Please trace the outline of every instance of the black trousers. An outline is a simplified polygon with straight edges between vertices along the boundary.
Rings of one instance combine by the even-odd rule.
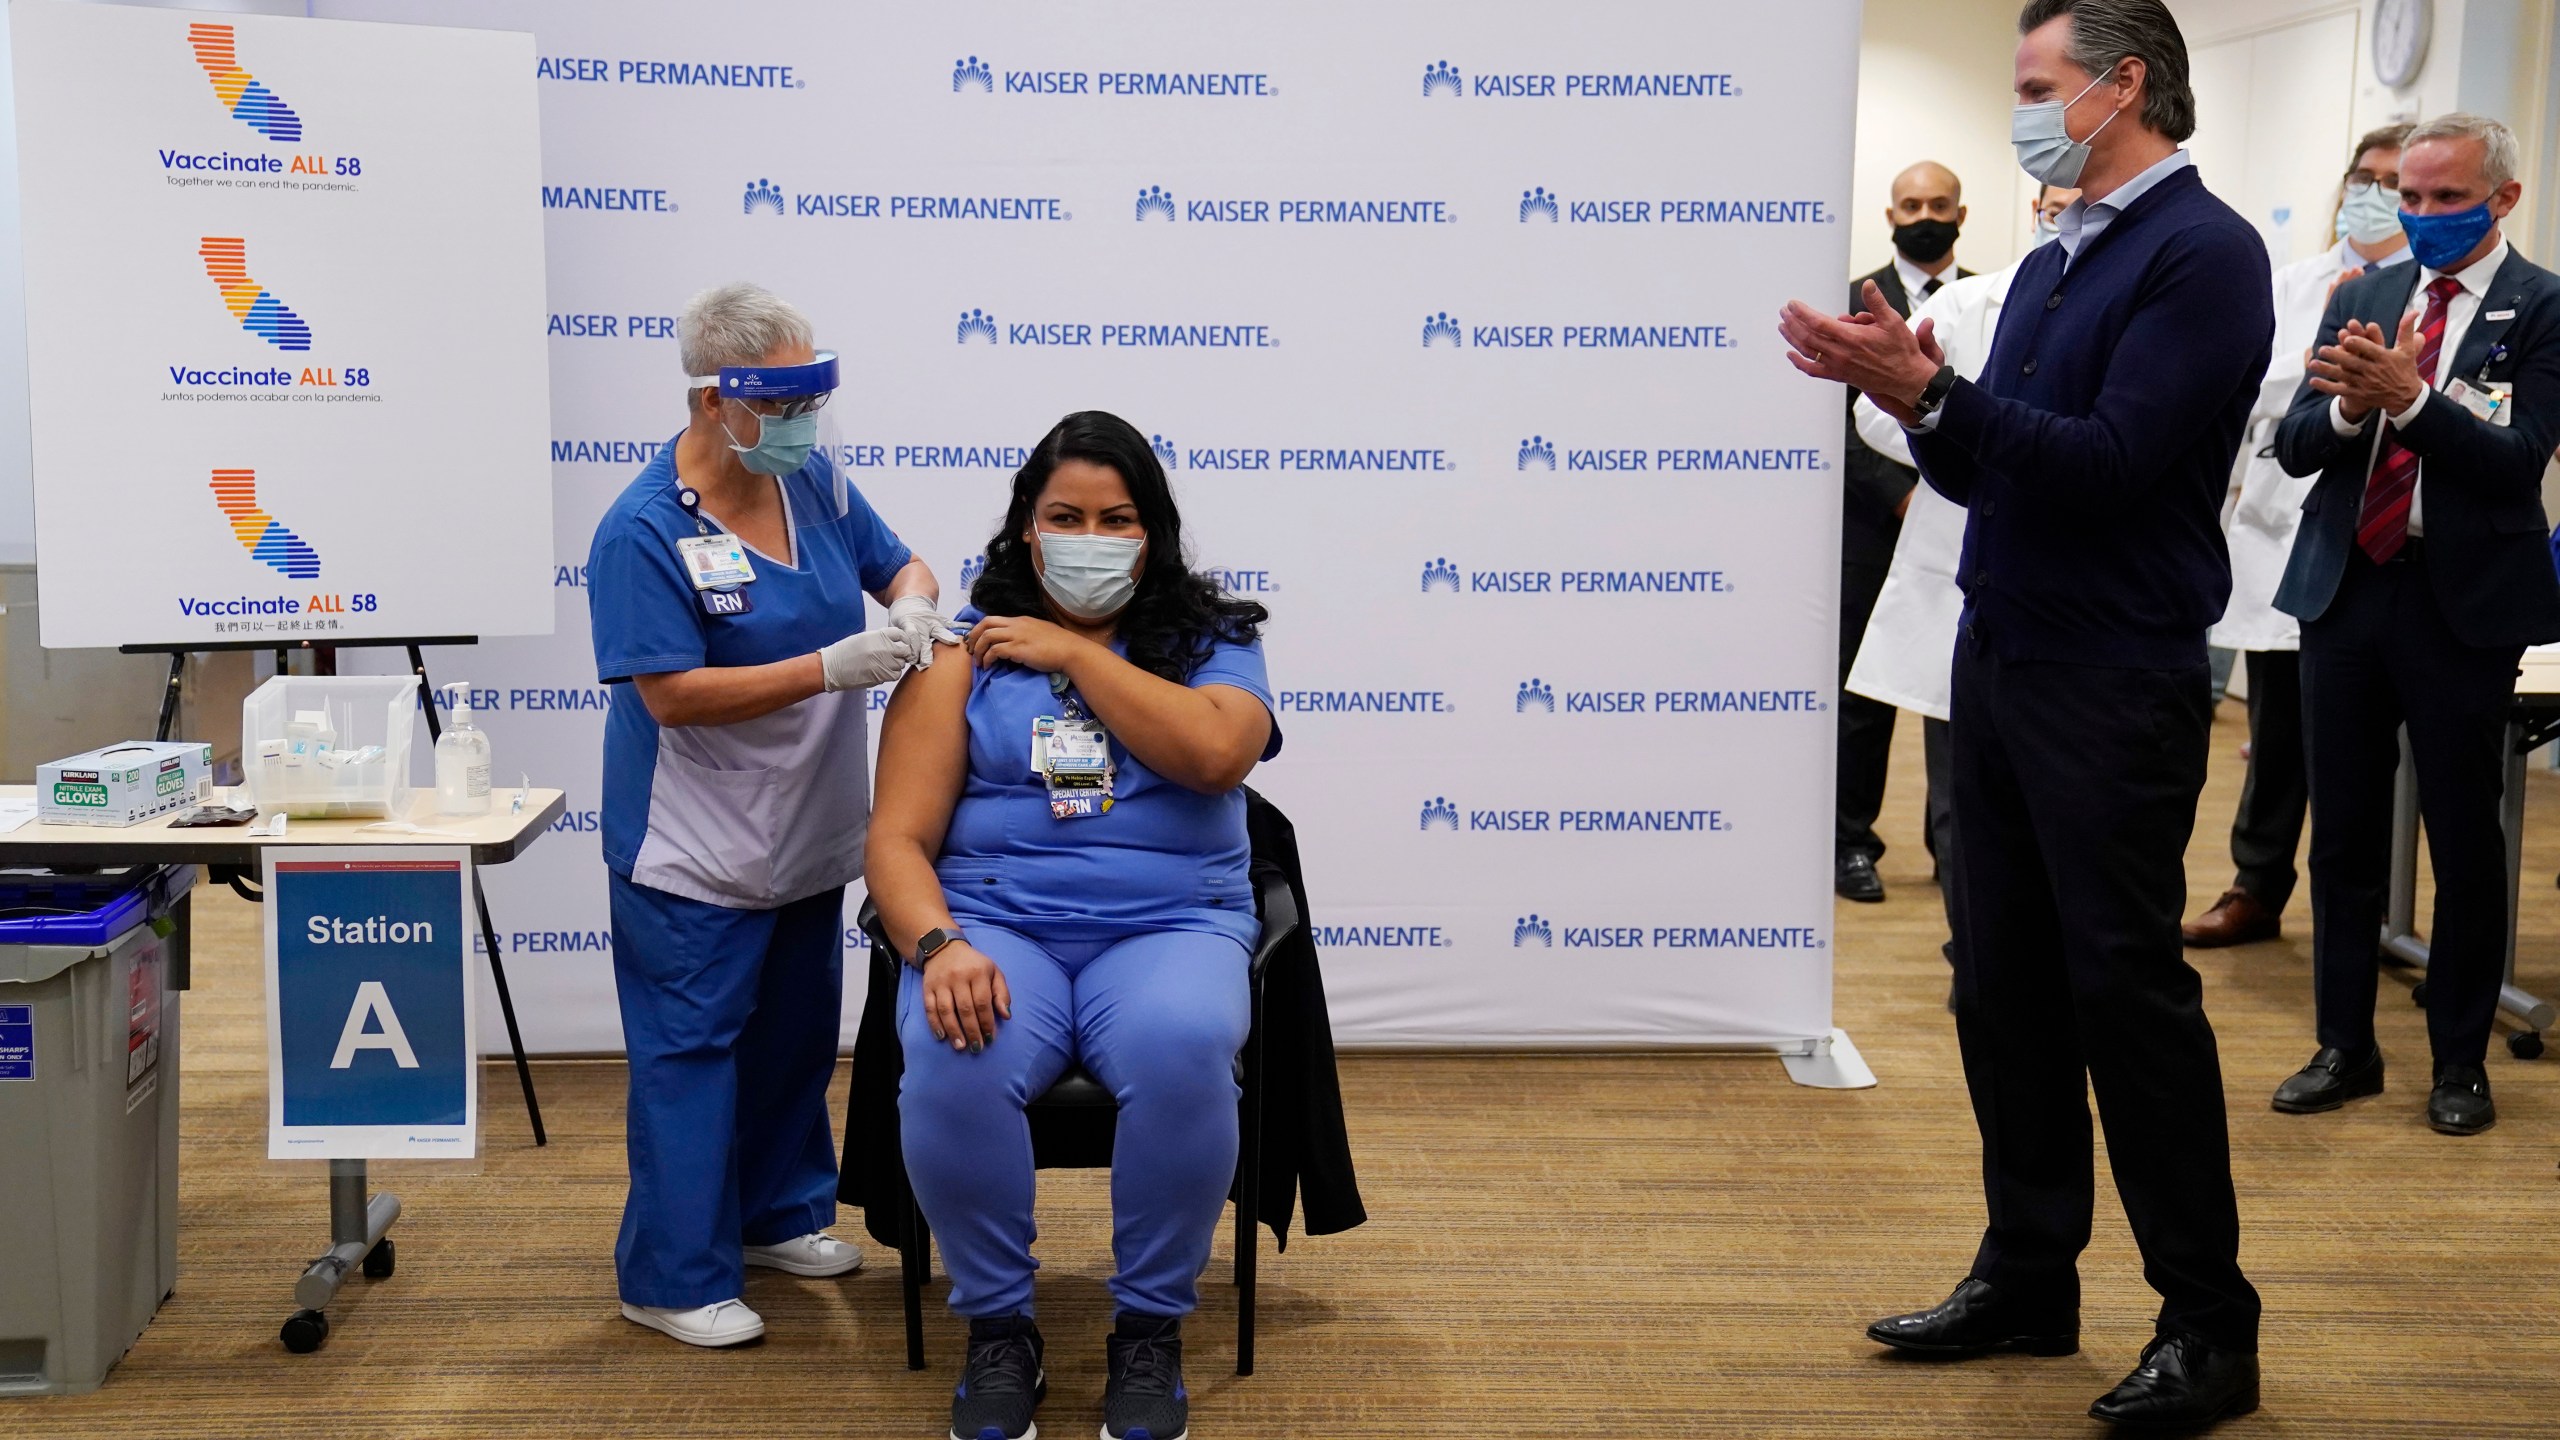
[[[2114,1179],[2152,1286],[2163,1296],[2159,1326],[2254,1352],[2261,1302],[2238,1266],[2239,1230],[2216,1040],[2203,1008],[2201,979],[2185,960],[2178,929],[2185,898],[2184,854],[2206,768],[2209,725],[2208,667],[2162,671],[2001,660],[1968,633],[1955,647],[1952,736],[1958,865],[1955,994],[1959,1042],[1982,1142],[1988,1225],[1971,1273],[2049,1317],[2077,1314],[2077,1258],[2090,1239],[2095,1196],[2088,1093],[2094,1091]]]
[[[1926,783],[1924,839],[1936,863],[1951,938],[1955,931],[1955,870],[1960,856],[1954,830],[1953,795],[1953,753],[1950,723],[1926,716],[1922,721]]]
[[[2466,646],[2451,632],[2434,597],[2421,541],[2381,567],[2355,554],[2325,615],[2303,627],[2303,678],[2314,816],[2310,856],[2319,1044],[2359,1051],[2372,1046],[2378,939],[2384,914],[2399,728],[2407,728],[2437,895],[2429,937],[2427,1022],[2436,1065],[2482,1063],[2497,1006],[2510,901],[2500,807],[2505,779],[2505,739],[2521,648]]]
[[[2309,794],[2299,652],[2251,651],[2244,656],[2248,681],[2247,712],[2251,754],[2233,824],[2231,846],[2238,886],[2275,913],[2283,911],[2298,881],[2296,858],[2306,818]]]
[[[1883,802],[1896,712],[1895,707],[1846,691],[1845,683],[1886,575],[1885,566],[1845,562],[1842,567],[1838,721],[1835,852],[1842,857],[1855,852],[1879,859],[1887,848],[1873,827]]]

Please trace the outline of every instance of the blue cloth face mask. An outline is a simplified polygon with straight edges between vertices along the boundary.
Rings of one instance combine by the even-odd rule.
[[[2401,219],[2397,196],[2378,185],[2349,186],[2337,218],[2336,238],[2371,245],[2386,241],[2401,231]]]
[[[2423,215],[2402,211],[2398,216],[2400,228],[2405,232],[2414,258],[2422,267],[2442,273],[2454,267],[2473,251],[2498,223],[2486,201],[2469,209],[2448,214]]]
[[[1040,553],[1043,589],[1064,612],[1081,620],[1100,621],[1118,614],[1132,600],[1137,582],[1132,572],[1141,558],[1144,542],[1142,538],[1034,531]]]
[[[804,465],[815,447],[818,417],[814,412],[791,417],[759,415],[758,440],[752,445],[740,445],[723,420],[723,429],[744,467],[756,473],[780,476],[794,473]]]
[[[2122,111],[2113,112],[2085,141],[2073,141],[2067,132],[2066,110],[2112,76],[2100,76],[2070,101],[2046,101],[2013,108],[2013,147],[2025,173],[2044,183],[2067,189],[2076,187],[2091,153],[2090,144]]]

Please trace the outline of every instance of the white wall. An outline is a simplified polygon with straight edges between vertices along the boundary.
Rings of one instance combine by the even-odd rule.
[[[2189,145],[2207,185],[2257,226],[2272,258],[2278,265],[2313,255],[2333,243],[2334,204],[2353,134],[2354,64],[2358,50],[2359,18],[2353,9],[2342,8],[2263,31],[2191,47],[2192,74],[2199,110],[2198,130]]]
[[[2351,96],[2344,128],[2337,127],[2326,108],[2284,108],[2261,101],[2252,108],[2246,145],[2251,153],[2301,152],[2306,173],[2313,157],[2325,156],[2334,180],[2347,146],[2368,129],[2460,109],[2497,117],[2516,129],[2524,150],[2527,196],[2523,210],[2506,227],[2518,246],[2546,263],[2560,247],[2560,174],[2554,174],[2560,134],[2560,0],[2437,0],[2428,57],[2410,84],[2395,90],[2374,76],[2371,53],[2375,0],[2168,0],[2198,58],[2200,100],[2206,100],[2206,126],[2217,124],[2209,84],[2223,95],[2233,53],[2251,53],[2260,91],[2273,80],[2297,93],[2329,95],[2343,85]],[[2297,43],[2307,36],[2331,34],[2351,16],[2355,26],[2355,44],[2343,54],[2332,44]]]
[[[1852,204],[1851,258],[1855,273],[1867,272],[1891,260],[1890,226],[1885,217],[1893,175],[1924,158],[1946,164],[1963,181],[1970,215],[1956,252],[1960,264],[1983,272],[2005,266],[2021,252],[2027,231],[2025,207],[2035,187],[2017,167],[2009,140],[2018,0],[1868,0],[1863,26]]]

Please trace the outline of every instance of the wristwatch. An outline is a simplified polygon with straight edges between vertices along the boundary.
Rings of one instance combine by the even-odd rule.
[[[962,939],[962,931],[937,927],[928,931],[919,939],[913,963],[920,970],[945,947]]]
[[[1916,417],[1925,419],[1941,407],[1959,377],[1953,365],[1942,365],[1910,407]]]

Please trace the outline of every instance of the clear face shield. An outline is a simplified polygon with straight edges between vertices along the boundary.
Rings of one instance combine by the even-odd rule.
[[[828,403],[838,386],[837,353],[820,350],[810,363],[784,366],[723,366],[716,375],[688,377],[693,388],[714,390],[719,423],[742,464],[752,472],[779,476],[799,471],[814,451],[832,460],[841,453],[840,438]]]

